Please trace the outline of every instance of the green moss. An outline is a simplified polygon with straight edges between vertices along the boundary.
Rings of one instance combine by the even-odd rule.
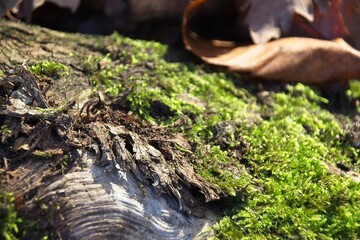
[[[159,59],[165,54],[167,50],[166,46],[157,42],[145,41],[140,40],[136,40],[124,37],[115,32],[111,37],[112,43],[122,47],[124,49],[120,53],[122,57],[126,58],[130,56],[133,64],[143,64],[139,61],[150,61],[155,59]],[[131,48],[131,54],[127,51],[127,47]]]
[[[122,85],[119,80],[120,74],[126,70],[128,66],[126,64],[122,64],[117,62],[115,62],[111,59],[109,53],[106,56],[100,57],[89,56],[85,59],[82,60],[82,67],[85,73],[89,75],[92,82],[94,86],[94,91],[98,91],[101,87],[104,91],[104,92],[116,97],[119,96],[122,90]]]
[[[208,181],[216,188],[220,189],[224,192],[232,196],[236,196],[238,192],[243,191],[251,191],[248,187],[252,180],[252,176],[246,172],[245,168],[237,161],[235,159],[228,156],[226,151],[221,150],[219,146],[212,146],[208,151],[204,150],[207,148],[200,148],[197,153],[201,158],[201,162],[196,163],[196,170]]]
[[[323,144],[305,133],[301,126],[290,118],[285,118],[277,121],[273,120],[263,122],[259,127],[253,129],[249,138],[251,145],[247,156],[257,176],[257,183],[261,186],[260,190],[247,196],[247,200],[239,207],[233,208],[233,216],[224,218],[216,227],[219,239],[229,235],[236,235],[242,238],[255,239],[259,237],[286,239],[297,237],[298,238],[356,238],[360,232],[360,208],[358,204],[360,200],[360,184],[339,176],[330,175],[322,162],[328,161],[329,149]]]
[[[84,73],[89,74],[89,75],[97,71],[98,67],[97,65],[99,61],[100,60],[94,57],[95,56],[89,55],[91,56],[83,57],[81,60],[81,67]]]
[[[38,157],[41,158],[46,159],[50,159],[55,155],[50,151],[45,151],[35,150],[33,153],[33,155]]]
[[[94,90],[102,90],[113,97],[118,97],[127,108],[143,120],[169,127],[175,132],[181,132],[193,143],[195,159],[192,163],[197,173],[220,191],[226,206],[222,217],[214,228],[216,238],[223,239],[358,239],[360,235],[359,184],[344,176],[338,176],[330,173],[324,163],[343,163],[355,171],[359,171],[359,149],[354,149],[346,140],[341,125],[334,114],[324,109],[327,101],[311,88],[300,84],[289,86],[286,90],[276,93],[270,92],[268,104],[261,103],[251,90],[255,86],[247,82],[234,85],[234,81],[242,81],[237,75],[216,72],[205,66],[188,63],[165,61],[170,50],[165,46],[158,43],[128,39],[114,33],[111,37],[83,38],[78,35],[66,42],[69,47],[80,43],[84,46],[92,46],[99,55],[86,57],[70,54],[71,58],[83,63],[81,67],[94,85]],[[31,70],[36,74],[52,77],[62,77],[69,75],[69,69],[61,64],[49,61],[42,61],[31,66]],[[359,80],[351,80],[347,96],[354,102],[358,101],[360,96],[360,87]],[[69,156],[65,156],[59,163],[62,170],[66,171],[71,162]],[[12,225],[16,216],[10,221],[1,221],[0,224],[12,223],[7,228],[12,233],[17,229]],[[1,130],[4,134],[9,130],[5,123]],[[184,120],[180,126],[177,120]]]
[[[351,162],[350,158],[344,154],[338,143],[338,136],[344,134],[333,116],[328,112],[320,108],[317,102],[323,100],[307,87],[299,84],[289,88],[289,93],[278,93],[273,96],[275,103],[273,109],[273,116],[267,121],[262,121],[258,126],[251,128],[246,138],[250,144],[246,157],[256,178],[252,183],[262,187],[258,191],[254,191],[250,194],[246,193],[246,200],[232,210],[232,214],[222,219],[215,228],[220,239],[234,237],[248,239],[260,239],[276,238],[280,239],[299,238],[323,239],[344,238],[357,238],[360,233],[360,208],[358,204],[360,200],[360,184],[346,178],[329,174],[323,162],[335,162],[346,159]]]
[[[68,168],[69,167],[71,162],[71,157],[70,159],[69,155],[64,155],[60,161],[59,163],[62,173],[64,174],[65,172]]]
[[[347,95],[351,97],[356,99],[359,98],[360,98],[360,80],[358,79],[354,79],[349,82],[349,88],[347,92]]]
[[[10,124],[9,121],[5,121],[3,125],[2,124],[0,130],[1,134],[4,134],[11,133],[11,129],[9,127]]]
[[[357,112],[360,113],[360,103],[359,105],[360,99],[360,79],[354,79],[349,82],[349,88],[346,93],[348,97],[352,100],[355,100],[357,103]]]
[[[250,92],[251,86],[241,87],[234,84],[233,80],[239,80],[239,76],[211,71],[205,66],[175,62],[169,62],[164,59],[167,48],[157,43],[129,39],[113,34],[106,42],[107,54],[102,57],[91,57],[83,62],[97,90],[101,88],[113,96],[124,96],[131,111],[146,121],[171,127],[177,132],[181,132],[196,144],[195,154],[198,160],[193,165],[198,174],[227,196],[233,196],[224,211],[225,215],[219,221],[215,228],[216,237],[220,239],[286,239],[290,238],[311,239],[329,239],[334,238],[355,239],[360,236],[359,184],[346,177],[330,174],[324,163],[343,163],[358,171],[359,150],[352,147],[347,143],[341,126],[334,115],[322,107],[328,102],[311,88],[300,84],[288,87],[285,91],[268,95],[270,104],[258,103],[256,97]],[[357,83],[351,82],[349,91],[354,99],[357,95]],[[185,120],[183,125],[170,125],[180,119]],[[266,111],[266,119],[261,117]]]
[[[151,102],[156,99],[166,104],[174,111],[178,114],[186,112],[190,112],[196,115],[205,116],[216,112],[218,116],[211,117],[211,119],[202,120],[199,124],[204,125],[203,121],[208,121],[214,124],[217,122],[237,119],[238,120],[250,119],[254,117],[254,111],[257,107],[251,103],[255,102],[254,98],[249,95],[245,89],[237,89],[231,82],[227,81],[225,74],[209,73],[205,73],[201,74],[201,67],[189,66],[177,63],[167,63],[163,60],[159,60],[154,63],[152,74],[143,75],[132,80],[136,82],[135,86],[129,96],[132,110],[143,118],[149,121],[154,121],[150,114],[151,108]],[[194,136],[199,132],[196,130],[193,133]]]
[[[0,77],[5,77],[6,76],[4,70],[3,72],[0,68]]]
[[[33,74],[56,78],[64,77],[69,75],[69,68],[66,66],[60,63],[52,61],[38,61],[31,65],[30,66],[30,70]]]
[[[16,238],[17,234],[19,233],[18,224],[22,222],[22,219],[17,216],[17,213],[15,209],[14,198],[13,194],[0,191],[0,230],[1,238],[8,240],[18,239]]]
[[[164,65],[158,62],[155,68],[155,77],[145,76],[136,80],[140,82],[130,99],[134,112],[148,121],[152,121],[150,112],[152,100],[157,99],[166,104],[179,115],[185,112],[186,102],[179,97],[181,93],[185,93],[206,103],[203,107],[192,111],[198,118],[189,128],[181,130],[197,143],[210,143],[214,137],[213,126],[221,122],[233,121],[245,124],[244,137],[250,144],[246,157],[250,162],[251,175],[240,163],[238,159],[231,157],[229,153],[216,145],[207,150],[206,145],[200,146],[196,154],[201,161],[194,164],[197,172],[221,191],[233,196],[242,196],[231,212],[231,216],[221,220],[215,229],[220,238],[228,237],[225,233],[238,237],[259,238],[290,238],[296,236],[302,238],[318,238],[348,236],[354,239],[359,233],[359,216],[347,214],[360,211],[356,203],[360,201],[358,193],[359,185],[341,177],[330,175],[322,162],[353,161],[342,150],[342,146],[339,140],[343,137],[343,132],[333,115],[320,107],[320,103],[326,103],[326,100],[320,97],[308,87],[300,84],[289,88],[288,93],[279,93],[272,96],[273,103],[271,120],[262,122],[258,116],[259,108],[246,90],[234,87],[231,82],[227,81],[225,75],[212,73],[201,74],[197,68],[190,70],[185,66],[169,64]],[[249,119],[258,121],[258,125],[251,126]]]
[[[48,239],[47,234],[43,227],[43,223],[41,223],[36,219],[27,217],[19,216],[16,210],[15,203],[15,198],[13,194],[8,192],[0,191],[0,239],[10,240],[25,239]]]
[[[55,115],[65,111],[67,109],[67,105],[60,105],[56,107],[44,108],[36,108],[39,114],[40,113],[42,118],[45,119],[50,119],[55,117]]]

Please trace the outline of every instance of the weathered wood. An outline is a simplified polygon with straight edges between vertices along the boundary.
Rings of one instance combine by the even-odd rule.
[[[202,239],[208,235],[206,228],[214,224],[215,215],[206,207],[205,202],[218,199],[219,195],[211,186],[196,175],[188,160],[191,156],[190,145],[185,139],[164,129],[156,129],[152,126],[144,124],[123,112],[111,108],[98,96],[92,94],[91,85],[79,66],[79,58],[68,57],[74,52],[85,57],[89,54],[102,55],[92,47],[93,40],[84,36],[64,34],[40,28],[0,21],[1,42],[0,57],[1,68],[6,74],[0,77],[0,118],[10,122],[10,133],[1,136],[1,144],[9,148],[0,152],[2,160],[9,162],[3,181],[7,190],[14,192],[17,199],[17,207],[23,214],[42,220],[42,230],[47,232],[55,239]],[[21,63],[28,59],[49,59],[62,62],[72,67],[72,77],[43,83],[48,91],[42,91],[35,81],[39,81]],[[182,152],[169,143],[175,143],[188,151]],[[17,91],[28,97],[14,97]],[[56,107],[65,105],[61,111],[57,111]],[[130,118],[133,124],[127,124]]]

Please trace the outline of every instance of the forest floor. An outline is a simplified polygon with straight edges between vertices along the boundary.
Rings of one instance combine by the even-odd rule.
[[[121,168],[137,177],[139,190],[144,186],[178,201],[175,205],[186,215],[203,218],[205,208],[212,209],[217,218],[209,236],[222,239],[316,238],[327,239],[338,238],[355,239],[360,237],[360,80],[353,79],[347,83],[332,83],[325,86],[314,86],[264,81],[203,64],[189,53],[154,42],[130,39],[115,33],[109,36],[95,36],[57,32],[43,28],[0,20],[0,128],[1,210],[6,212],[2,224],[3,234],[20,238],[26,236],[32,231],[51,236],[57,231],[56,224],[44,227],[25,224],[30,204],[42,222],[50,213],[40,208],[46,199],[38,202],[42,181],[80,171],[83,166],[74,155],[75,151],[86,149],[94,153],[96,165],[110,171]],[[40,160],[38,167],[44,171],[41,176],[36,177],[30,188],[19,182],[25,174],[22,169],[27,163]]]

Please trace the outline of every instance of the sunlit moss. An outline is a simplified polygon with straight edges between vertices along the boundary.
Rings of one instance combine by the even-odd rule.
[[[335,238],[354,239],[359,238],[360,234],[359,184],[346,177],[330,174],[324,163],[335,164],[339,162],[347,164],[357,170],[359,150],[346,143],[343,130],[334,114],[324,109],[328,101],[310,87],[300,84],[289,86],[283,92],[269,93],[270,104],[259,103],[256,96],[248,88],[235,85],[232,81],[235,75],[212,71],[205,66],[178,62],[169,62],[164,59],[168,48],[158,43],[127,39],[114,34],[106,39],[106,53],[100,57],[91,56],[83,59],[83,68],[93,83],[95,91],[101,89],[113,97],[121,96],[128,109],[143,120],[168,127],[172,126],[172,130],[184,134],[194,145],[193,153],[196,160],[192,163],[197,173],[225,196],[231,196],[231,203],[224,209],[224,215],[215,227],[215,237],[222,239],[331,239]],[[352,98],[358,98],[358,82],[351,82],[349,92]],[[183,124],[174,124],[180,119],[184,119]],[[266,110],[266,117],[262,116]]]
[[[354,79],[349,82],[349,88],[346,93],[349,98],[356,101],[357,112],[360,113],[360,79]]]
[[[349,88],[347,92],[347,95],[353,98],[360,98],[360,79],[354,79],[349,82]]]
[[[328,158],[333,150],[317,139],[306,133],[301,125],[289,117],[284,117],[283,119],[266,121],[251,131],[248,137],[250,146],[247,157],[257,177],[257,183],[262,189],[248,194],[245,201],[233,209],[232,215],[221,220],[215,228],[220,239],[230,236],[235,236],[247,239],[266,238],[312,238],[329,239],[345,237],[352,238],[359,236],[360,226],[360,209],[358,203],[360,199],[360,184],[347,178],[329,174],[323,162],[337,160]],[[352,212],[356,214],[346,214]]]
[[[220,239],[234,237],[243,239],[272,238],[286,239],[293,238],[310,238],[329,239],[345,237],[355,239],[360,234],[360,214],[347,214],[351,212],[360,213],[360,208],[357,204],[360,200],[360,184],[348,178],[329,174],[324,162],[336,162],[348,158],[338,146],[338,136],[344,134],[333,116],[325,110],[321,109],[317,102],[324,100],[316,95],[311,89],[300,84],[294,87],[290,87],[288,93],[279,93],[274,95],[273,115],[269,119],[250,129],[246,138],[250,145],[246,155],[249,162],[250,167],[257,177],[255,182],[262,188],[258,191],[254,191],[246,196],[246,200],[238,206],[234,207],[231,215],[222,219],[215,228]]]
[[[5,192],[0,192],[0,235],[2,239],[11,240],[13,240],[18,239],[17,235],[19,232],[18,226],[22,221],[22,219],[18,217],[15,207],[13,194]]]
[[[63,64],[57,62],[44,60],[46,61],[39,61],[31,65],[30,66],[30,70],[33,74],[46,76],[48,77],[57,78],[64,77],[69,75],[69,68]]]

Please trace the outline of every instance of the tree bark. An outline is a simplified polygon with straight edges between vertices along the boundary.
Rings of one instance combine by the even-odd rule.
[[[73,34],[67,34],[27,25],[0,20],[0,68],[4,73],[0,78],[0,124],[10,129],[0,133],[1,140],[0,165],[4,170],[1,176],[3,188],[14,193],[18,210],[25,216],[39,220],[38,231],[30,233],[30,237],[37,237],[45,232],[55,239],[203,239],[210,233],[204,230],[213,224],[216,218],[213,212],[206,207],[205,202],[219,199],[219,193],[196,174],[190,163],[193,158],[190,143],[180,135],[145,123],[123,111],[115,109],[99,95],[93,93],[91,84],[82,67],[82,60],[90,56],[104,56],[104,49],[96,48],[97,38]],[[48,60],[60,62],[71,68],[71,76],[56,80],[36,77],[28,70],[27,63],[39,60]],[[175,145],[179,146],[186,151],[179,150]]]

